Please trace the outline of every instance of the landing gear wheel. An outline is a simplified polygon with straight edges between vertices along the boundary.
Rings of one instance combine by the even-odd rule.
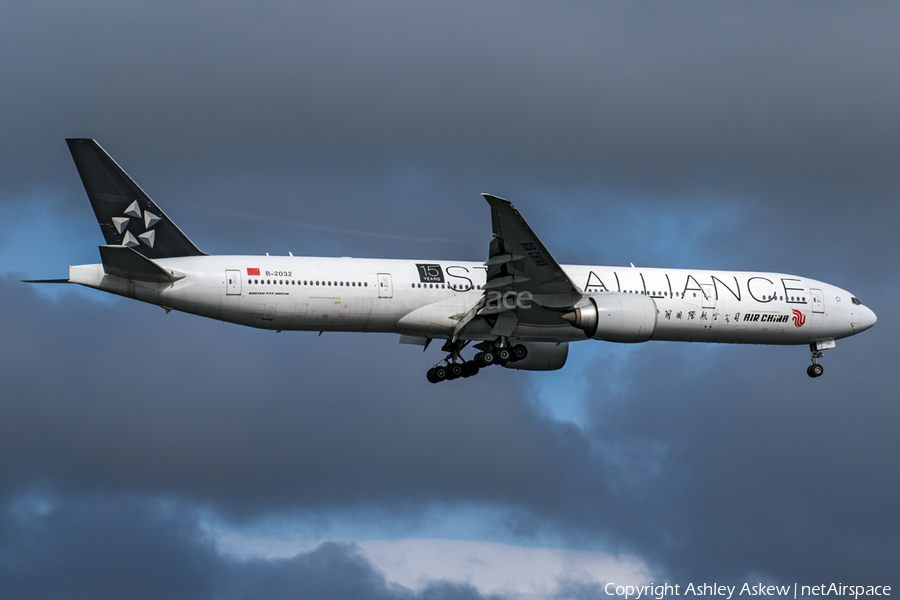
[[[816,378],[820,376],[824,373],[824,369],[822,365],[816,363],[809,366],[807,370],[808,375],[812,378]]]
[[[434,379],[438,382],[446,380],[448,377],[448,371],[446,367],[442,366],[438,366],[431,369]]]
[[[473,361],[468,361],[462,364],[462,377],[466,378],[477,374],[479,370],[478,365]]]
[[[481,358],[480,361],[483,364],[479,366],[484,366],[486,367],[495,364],[497,361],[497,354],[490,350],[480,353]]]
[[[431,383],[437,383],[440,381],[436,377],[434,373],[434,368],[427,370],[426,376],[427,380]]]
[[[527,349],[523,344],[519,344],[512,347],[513,359],[514,361],[518,361],[522,360],[527,357],[528,353]]]
[[[504,347],[497,350],[496,354],[498,364],[503,365],[510,361],[513,355],[511,349]]]
[[[447,368],[447,380],[455,379],[463,375],[463,367],[458,363],[451,363]]]

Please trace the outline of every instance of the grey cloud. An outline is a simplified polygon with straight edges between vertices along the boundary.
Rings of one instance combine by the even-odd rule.
[[[753,573],[764,573],[784,581],[833,577],[845,580],[894,580],[891,549],[900,526],[894,509],[900,490],[889,466],[900,454],[889,424],[898,416],[892,386],[876,375],[888,368],[889,358],[877,356],[859,340],[844,340],[824,359],[830,382],[827,387],[809,385],[802,371],[806,356],[804,348],[728,347],[717,350],[696,346],[673,348],[660,344],[641,353],[641,366],[629,371],[624,393],[610,398],[599,392],[590,405],[596,427],[591,439],[604,441],[604,449],[631,456],[634,504],[611,526],[643,548],[641,554],[660,557],[674,576],[739,579]],[[654,378],[640,377],[639,370],[653,370]],[[601,390],[602,376],[595,376],[596,389]]]
[[[7,485],[28,485],[46,476],[73,488],[111,485],[128,490],[179,494],[257,516],[270,509],[354,507],[370,503],[390,509],[433,501],[518,503],[524,495],[529,503],[553,505],[578,473],[560,469],[559,465],[583,463],[587,443],[573,428],[545,422],[509,388],[512,373],[497,373],[453,387],[434,387],[422,375],[434,356],[397,344],[393,336],[290,335],[250,331],[126,303],[97,307],[71,296],[62,300],[84,311],[77,321],[68,321],[65,312],[37,309],[46,303],[20,287],[10,294],[6,314],[17,314],[20,321],[8,324],[5,357],[6,401],[3,406],[0,464]],[[44,317],[46,330],[34,331],[33,323]]]
[[[174,495],[243,520],[280,511],[376,511],[397,520],[433,504],[482,503],[509,510],[506,526],[521,536],[551,532],[580,547],[602,542],[636,552],[672,574],[738,577],[751,568],[774,576],[890,578],[898,492],[888,471],[899,453],[887,424],[897,421],[891,386],[898,157],[897,7],[894,3],[827,4],[816,10],[784,3],[642,7],[628,4],[316,5],[128,5],[6,2],[0,9],[0,68],[3,74],[5,160],[0,163],[0,203],[47,202],[52,229],[96,227],[62,137],[94,135],[200,247],[210,252],[482,259],[490,230],[481,190],[510,197],[561,261],[599,263],[698,258],[695,267],[769,269],[812,276],[852,290],[879,314],[878,327],[828,353],[825,380],[810,383],[802,372],[806,350],[650,345],[633,354],[611,390],[608,363],[589,371],[592,424],[584,430],[550,421],[537,407],[526,378],[498,371],[446,386],[429,386],[421,375],[437,355],[399,346],[391,336],[280,334],[250,331],[127,302],[99,305],[65,293],[52,303],[17,282],[2,280],[0,486],[12,495],[46,483],[63,496],[84,491]],[[463,242],[413,243],[395,239],[334,234],[227,216],[227,210],[342,229]],[[36,245],[53,238],[41,229]]]
[[[275,4],[252,12],[239,4],[126,6],[111,10],[99,2],[55,5],[57,18],[49,20],[20,4],[6,8],[7,69],[18,81],[10,100],[24,118],[9,124],[11,139],[24,142],[6,169],[24,174],[48,155],[49,145],[63,135],[90,135],[153,155],[173,175],[250,165],[289,169],[309,161],[331,172],[348,161],[358,173],[408,157],[491,175],[554,181],[607,179],[637,186],[649,181],[667,189],[678,182],[737,181],[766,192],[773,185],[820,191],[846,186],[848,170],[877,186],[895,178],[898,82],[894,72],[896,7],[882,2],[863,10],[837,5],[811,13],[798,6],[773,4],[759,8],[682,4],[649,12],[640,7],[572,4],[553,7],[504,3],[443,6],[409,4],[336,6],[312,4]]]
[[[221,564],[210,543],[205,540],[190,517],[183,514],[168,514],[153,502],[126,497],[115,500],[103,497],[64,500],[49,512],[14,506],[16,498],[6,497],[0,522],[0,595],[11,598],[81,598],[116,597],[149,598],[199,598],[208,596],[213,583],[220,575]]]
[[[352,544],[327,543],[289,559],[237,559],[221,555],[198,527],[196,513],[191,507],[124,495],[90,495],[59,500],[50,508],[35,509],[12,498],[2,504],[0,516],[0,595],[14,599],[97,598],[178,599],[307,598],[399,600],[473,600],[484,597],[469,585],[436,581],[418,593],[387,581]]]
[[[643,212],[701,213],[722,205],[735,207],[741,221],[704,239],[714,246],[747,248],[739,268],[792,270],[815,276],[820,263],[857,266],[876,276],[883,256],[898,251],[891,224],[897,220],[898,104],[896,5],[872,2],[863,9],[836,4],[811,12],[798,5],[680,5],[649,10],[629,5],[456,4],[451,7],[400,3],[346,7],[289,3],[251,9],[238,4],[195,5],[169,4],[108,6],[98,2],[4,5],[1,63],[8,82],[5,88],[7,158],[0,167],[2,202],[26,202],[36,190],[54,194],[57,208],[72,217],[85,202],[61,138],[74,135],[95,136],[152,195],[210,247],[225,238],[254,253],[274,239],[306,240],[311,253],[394,256],[429,255],[433,247],[312,235],[212,216],[212,209],[257,212],[263,216],[396,235],[461,239],[483,254],[483,235],[460,235],[485,219],[478,192],[489,191],[517,199],[526,209],[545,204],[602,224],[615,205],[626,203]],[[460,243],[434,246],[435,256],[460,256]],[[181,204],[209,212],[177,214]]]
[[[515,373],[492,372],[459,386],[430,386],[420,377],[429,359],[380,336],[324,336],[250,331],[126,302],[105,306],[67,297],[79,320],[18,284],[6,283],[4,315],[18,315],[6,328],[0,469],[7,494],[21,493],[47,481],[63,497],[79,491],[105,490],[186,498],[243,521],[273,513],[337,515],[366,511],[401,522],[436,504],[479,503],[506,508],[508,531],[518,536],[561,535],[577,546],[590,546],[598,540],[640,555],[674,576],[739,578],[748,569],[775,577],[883,577],[889,572],[898,488],[887,475],[898,452],[889,425],[894,420],[891,387],[877,376],[889,368],[889,354],[877,355],[882,339],[842,341],[826,358],[830,386],[813,388],[803,372],[806,349],[647,344],[614,365],[601,364],[589,375],[585,405],[592,417],[587,431],[545,419]],[[337,361],[352,369],[355,378],[340,377],[332,367]]]

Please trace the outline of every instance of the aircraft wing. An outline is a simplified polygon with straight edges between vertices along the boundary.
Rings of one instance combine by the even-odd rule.
[[[482,194],[491,207],[493,235],[490,245],[483,299],[470,319],[475,316],[487,319],[492,325],[492,334],[505,336],[511,335],[517,325],[556,326],[564,324],[561,316],[581,300],[584,294],[567,275],[509,201],[489,194]]]

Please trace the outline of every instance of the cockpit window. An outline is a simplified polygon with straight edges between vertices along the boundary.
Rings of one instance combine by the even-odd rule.
[[[855,297],[851,297],[851,303],[855,305],[861,305],[860,301]]]

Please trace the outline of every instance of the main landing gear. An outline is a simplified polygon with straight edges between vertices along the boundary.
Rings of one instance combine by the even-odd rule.
[[[818,344],[814,342],[810,344],[812,364],[807,369],[807,374],[812,378],[820,377],[824,372],[823,366],[816,361],[824,355]]]
[[[523,344],[511,345],[505,338],[494,342],[484,342],[475,347],[481,350],[469,361],[462,361],[460,352],[469,342],[453,343],[449,341],[441,349],[449,353],[442,363],[428,370],[426,376],[429,382],[436,383],[461,377],[465,378],[470,377],[478,373],[480,369],[496,364],[502,365],[524,359],[528,354],[527,348]]]

